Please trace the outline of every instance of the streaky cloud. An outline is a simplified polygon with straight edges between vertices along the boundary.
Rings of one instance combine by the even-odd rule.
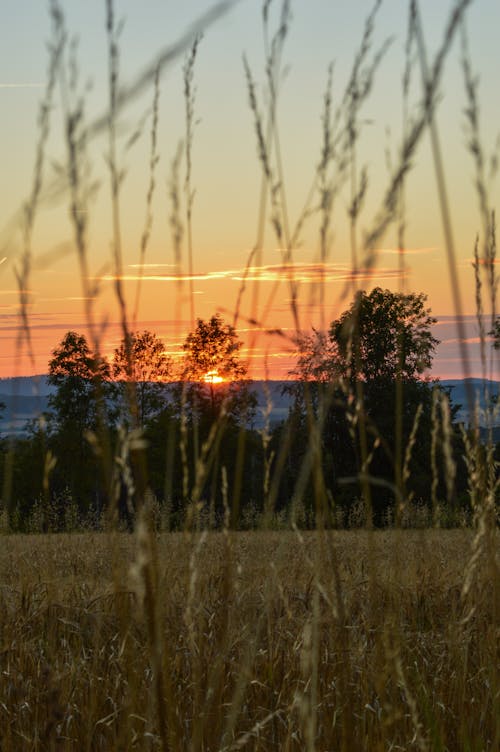
[[[307,284],[317,284],[327,282],[338,282],[380,279],[399,279],[402,275],[401,270],[389,268],[361,269],[354,272],[348,265],[325,263],[305,263],[295,262],[257,266],[253,266],[246,269],[237,269],[221,270],[210,272],[202,272],[191,275],[187,274],[124,274],[119,277],[121,281],[132,282],[142,279],[142,281],[171,282],[198,281],[209,281],[227,279],[238,282],[244,281],[251,282],[273,282],[290,279]],[[111,274],[102,276],[103,281],[116,281],[117,277]]]
[[[429,254],[435,252],[440,248],[432,246],[433,247],[409,248],[405,248],[401,249],[395,248],[382,248],[377,251],[378,254],[391,255],[424,255]]]
[[[479,344],[481,341],[481,337],[477,336],[472,337],[467,337],[462,339],[456,338],[445,339],[440,342],[441,345],[453,345],[462,343],[469,344]],[[484,341],[488,342],[492,341],[492,337],[486,336]]]
[[[172,268],[176,268],[177,265],[172,263],[134,263],[128,264],[128,268],[135,269],[135,268],[139,269]]]
[[[38,82],[14,82],[10,83],[6,82],[0,82],[0,89],[7,89],[30,88],[42,88],[45,84]]]

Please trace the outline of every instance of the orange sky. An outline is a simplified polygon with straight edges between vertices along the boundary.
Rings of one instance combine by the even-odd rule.
[[[425,133],[414,156],[405,189],[405,275],[400,275],[397,230],[393,223],[375,247],[376,267],[353,278],[348,212],[352,185],[350,178],[339,184],[332,211],[327,260],[320,262],[318,192],[312,194],[321,147],[321,113],[329,60],[335,59],[332,111],[340,105],[372,2],[361,0],[354,9],[319,0],[314,13],[296,2],[284,54],[282,86],[277,112],[282,171],[279,197],[287,212],[281,217],[291,238],[310,194],[309,213],[287,253],[273,231],[269,194],[260,232],[261,171],[241,56],[247,53],[261,109],[265,111],[265,75],[260,13],[256,3],[241,2],[206,30],[195,64],[195,122],[192,151],[193,216],[192,221],[193,277],[189,278],[184,158],[180,161],[176,190],[183,236],[177,259],[171,234],[173,161],[185,133],[182,73],[185,51],[166,69],[160,83],[151,234],[147,243],[136,329],[154,329],[175,357],[192,325],[190,289],[195,316],[208,318],[217,310],[231,324],[239,301],[238,330],[252,377],[284,378],[293,364],[290,277],[296,284],[300,328],[323,327],[348,307],[355,285],[367,289],[375,285],[424,293],[439,322],[435,332],[440,341],[433,373],[443,377],[460,377],[463,373],[457,347],[456,312],[429,136]],[[47,68],[46,42],[50,32],[46,11],[36,0],[27,0],[33,19],[29,33],[19,11],[2,9],[0,18],[12,31],[0,56],[0,105],[5,116],[0,151],[4,167],[0,187],[0,376],[45,372],[51,351],[69,328],[88,332],[84,290],[93,289],[92,310],[103,349],[109,356],[121,338],[112,249],[113,230],[107,158],[107,130],[89,141],[84,164],[89,184],[98,186],[80,210],[86,221],[87,284],[83,284],[68,208],[69,192],[59,177],[66,162],[63,106],[56,88],[46,155],[43,189],[32,236],[32,263],[26,290],[33,358],[19,341],[19,293],[16,273],[21,273],[23,245],[19,219],[12,219],[31,192],[38,134],[36,124]],[[390,36],[394,40],[378,66],[372,91],[359,114],[355,177],[358,187],[366,170],[367,190],[355,233],[360,266],[363,259],[363,239],[375,224],[401,147],[402,77],[407,22],[405,2],[387,0],[376,19],[371,58]],[[465,102],[459,35],[449,54],[439,91],[438,126],[467,340],[473,374],[480,375],[472,259],[475,237],[483,228],[464,116]],[[119,199],[123,289],[131,327],[140,267],[140,247],[145,225],[150,170],[153,85],[129,100],[119,119],[117,147],[119,167],[124,176]],[[120,81],[127,86],[210,5],[198,0],[175,12],[152,0],[141,15],[135,2],[116,3],[126,22],[120,41]],[[500,125],[500,104],[496,93],[498,5],[494,0],[473,3],[467,18],[469,52],[481,84],[477,91],[489,208],[498,206],[498,180],[487,177]],[[94,8],[63,3],[69,28],[80,33],[78,91],[85,99],[85,121],[92,124],[106,109],[106,43],[102,19]],[[425,0],[420,3],[430,60],[441,42],[448,8]],[[409,104],[410,119],[419,117],[422,92],[417,65],[412,70]],[[256,242],[259,248],[242,289],[246,268]],[[280,5],[275,2],[271,23],[275,29]],[[169,28],[168,40],[159,30]]]

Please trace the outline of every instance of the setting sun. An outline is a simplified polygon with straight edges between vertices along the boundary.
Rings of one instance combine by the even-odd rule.
[[[222,383],[226,380],[222,376],[221,377],[216,369],[208,371],[203,378],[204,383],[217,384]]]

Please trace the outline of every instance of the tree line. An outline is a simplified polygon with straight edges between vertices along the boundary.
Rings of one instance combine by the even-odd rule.
[[[353,524],[356,519],[382,525],[392,520],[401,522],[410,504],[440,515],[450,524],[471,509],[470,482],[464,457],[464,437],[444,389],[437,382],[424,379],[438,343],[432,332],[433,319],[423,294],[402,294],[376,288],[369,293],[358,291],[348,309],[324,331],[316,331],[295,337],[297,361],[286,388],[291,396],[287,419],[255,430],[256,396],[240,353],[242,344],[234,328],[216,314],[207,321],[200,319],[183,344],[184,357],[178,374],[160,338],[150,331],[127,333],[109,361],[92,351],[85,336],[69,330],[54,350],[48,365],[48,381],[54,388],[46,416],[29,424],[26,436],[2,440],[2,486],[11,529],[27,530],[36,510],[42,529],[64,529],[70,512],[79,523],[102,525],[105,518],[116,519],[131,530],[138,506],[152,498],[172,529],[196,523],[219,525],[225,520],[235,527],[274,523],[275,518],[293,519],[303,526]]]

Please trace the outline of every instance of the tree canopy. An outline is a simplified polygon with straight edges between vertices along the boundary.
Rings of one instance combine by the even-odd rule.
[[[56,387],[56,392],[49,397],[49,405],[59,425],[71,427],[81,434],[94,424],[96,411],[96,389],[110,378],[110,367],[104,359],[97,355],[92,354],[85,336],[69,330],[59,344],[53,351],[49,364],[48,383]]]
[[[156,334],[147,330],[140,332],[133,332],[129,334],[128,343],[123,339],[119,347],[115,349],[114,353],[112,371],[115,379],[139,382],[146,382],[167,381],[172,375],[172,365],[171,358],[167,355],[164,343]]]
[[[69,330],[53,352],[49,364],[48,383],[57,388],[49,397],[49,425],[52,433],[50,448],[58,459],[53,476],[53,485],[62,493],[69,488],[73,498],[83,505],[88,505],[90,499],[96,495],[101,482],[98,472],[88,472],[93,452],[87,440],[88,431],[95,432],[99,424],[105,425],[112,423],[109,407],[110,383],[110,368],[105,359],[92,353],[84,335]]]
[[[404,380],[414,379],[431,367],[433,354],[438,341],[432,334],[431,327],[436,320],[425,306],[426,298],[425,294],[391,292],[377,287],[368,294],[363,291],[358,292],[350,308],[337,320],[331,323],[330,340],[336,345],[338,358],[342,371],[351,368],[352,373],[364,380],[379,378],[395,379],[398,375]],[[360,352],[356,356],[356,347]]]
[[[369,293],[359,291],[348,309],[337,319],[332,322],[327,333],[313,331],[313,335],[304,335],[298,342],[299,349],[297,369],[292,373],[304,379],[325,381],[340,377],[349,377],[369,382],[375,380],[394,380],[398,377],[405,381],[414,380],[431,367],[434,351],[438,343],[431,329],[436,320],[425,305],[427,297],[423,294],[394,292],[376,287]]]
[[[91,382],[96,378],[109,379],[109,367],[104,359],[92,354],[85,336],[74,331],[67,331],[60,343],[52,352],[52,357],[49,362],[49,383],[55,386],[59,386],[68,378],[80,378]]]
[[[209,423],[219,416],[223,404],[225,412],[239,423],[248,421],[254,412],[256,402],[254,393],[248,388],[248,383],[244,383],[247,370],[246,364],[239,359],[242,345],[233,326],[225,323],[219,314],[215,314],[207,322],[199,318],[195,328],[186,338],[183,347],[185,353],[184,366],[182,372],[182,380],[189,385],[186,391],[193,416],[196,412],[198,421],[203,417],[208,419]]]
[[[130,333],[127,343],[123,338],[119,347],[115,349],[112,367],[113,376],[121,385],[122,408],[128,407],[133,413],[137,413],[137,419],[140,426],[144,425],[145,421],[162,408],[165,396],[166,383],[172,376],[172,359],[166,354],[164,342],[151,331],[145,330],[141,332]]]
[[[354,478],[362,469],[388,486],[372,486],[371,495],[374,510],[380,512],[387,507],[387,489],[395,480],[396,446],[408,443],[417,412],[421,410],[417,446],[412,455],[412,480],[414,493],[421,493],[426,484],[417,483],[430,456],[430,426],[432,415],[432,391],[429,384],[419,377],[431,366],[434,351],[438,342],[432,333],[432,325],[435,321],[426,305],[425,294],[394,292],[377,287],[370,292],[358,291],[349,307],[338,319],[332,321],[327,332],[314,331],[298,339],[298,362],[293,374],[301,380],[295,386],[295,412],[299,417],[304,415],[304,388],[310,407],[319,415],[319,406],[324,415],[322,434],[325,473],[334,479],[346,476]],[[333,490],[337,498],[352,492],[334,481]],[[326,392],[319,387],[323,383],[331,385]],[[308,429],[305,425],[302,431],[304,443]],[[361,391],[353,386],[357,383],[364,382]],[[301,422],[297,420],[296,434],[300,433]],[[404,386],[398,394],[397,382]],[[358,416],[363,415],[363,430]],[[399,414],[398,429],[395,415]],[[362,464],[370,457],[369,465]]]
[[[495,350],[500,350],[500,317],[497,317],[494,323],[493,329],[487,333],[488,335],[493,338],[492,345]]]
[[[207,322],[198,317],[195,330],[188,334],[183,346],[185,354],[183,378],[190,381],[206,381],[206,383],[214,383],[214,377],[218,377],[224,380],[237,380],[243,378],[246,374],[246,366],[240,361],[239,356],[242,343],[238,338],[234,327],[229,324],[225,324],[219,314],[215,314]]]

